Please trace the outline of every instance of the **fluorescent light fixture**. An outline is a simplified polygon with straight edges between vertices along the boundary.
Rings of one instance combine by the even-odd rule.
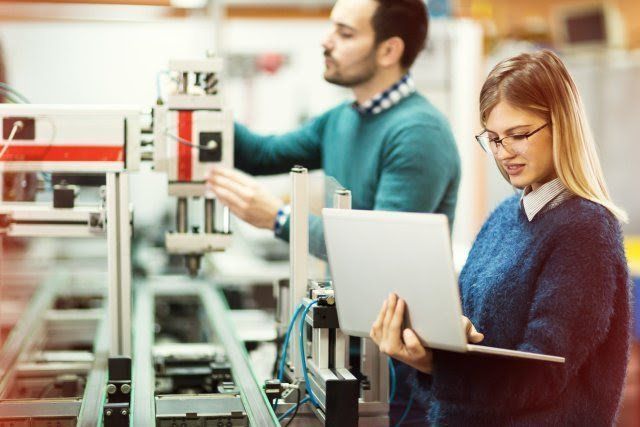
[[[170,4],[172,7],[189,9],[204,8],[207,4],[209,0],[170,0]]]

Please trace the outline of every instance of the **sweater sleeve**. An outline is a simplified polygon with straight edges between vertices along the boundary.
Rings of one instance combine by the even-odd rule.
[[[434,366],[431,391],[437,399],[460,403],[468,407],[518,410],[527,407],[547,405],[557,400],[570,381],[574,378],[590,355],[606,339],[613,311],[616,287],[626,285],[616,283],[617,251],[613,246],[621,244],[619,235],[614,236],[610,228],[598,224],[591,226],[571,227],[556,237],[556,242],[537,279],[537,286],[529,309],[528,320],[521,344],[515,350],[561,356],[567,358],[564,364],[541,362],[439,351],[434,351]]]
[[[450,185],[456,185],[459,174],[459,160],[455,147],[445,147],[449,142],[436,127],[417,125],[402,130],[390,139],[382,154],[383,158],[378,186],[375,198],[374,210],[417,212],[432,212],[436,210]],[[327,255],[322,221],[319,216],[309,215],[309,243],[310,253],[316,257],[326,261]],[[289,222],[288,219],[279,236],[285,241],[289,241]]]
[[[316,169],[321,167],[321,158],[322,154],[321,145],[323,130],[330,111],[318,117],[311,120],[297,130],[285,134],[265,136],[254,133],[244,126],[236,123],[234,127],[235,139],[235,166],[240,169],[252,175],[264,175],[286,173],[295,165],[301,165],[309,169]]]

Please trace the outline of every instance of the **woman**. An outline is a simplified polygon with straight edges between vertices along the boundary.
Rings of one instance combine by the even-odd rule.
[[[626,369],[629,334],[629,278],[619,222],[626,221],[626,214],[612,203],[607,190],[578,92],[561,60],[551,51],[523,54],[499,63],[488,76],[480,95],[480,118],[485,129],[476,139],[492,155],[506,180],[524,192],[506,199],[490,216],[478,235],[458,281],[471,342],[480,342],[484,345],[566,357],[566,363],[559,364],[463,354],[422,348],[414,332],[401,326],[405,302],[390,294],[371,330],[371,336],[383,352],[418,369],[413,382],[415,396],[430,404],[428,422],[451,425],[502,425],[605,426],[614,423]]]

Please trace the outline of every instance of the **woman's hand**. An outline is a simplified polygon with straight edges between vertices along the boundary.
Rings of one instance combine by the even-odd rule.
[[[471,322],[466,316],[462,316],[462,320],[464,329],[465,330],[468,342],[475,344],[479,343],[484,339],[484,335],[476,330],[475,326]]]
[[[424,373],[431,373],[433,356],[431,350],[422,345],[414,331],[408,328],[402,329],[405,307],[405,302],[394,294],[390,294],[388,298],[384,303],[376,320],[371,328],[370,335],[373,340],[378,346],[381,352],[410,366]]]
[[[404,318],[405,302],[394,294],[390,294],[383,304],[378,316],[371,329],[370,336],[382,352],[424,373],[431,373],[432,369],[433,357],[432,351],[422,345],[414,331],[408,328],[402,329],[402,325]],[[473,343],[479,343],[484,339],[484,335],[478,331],[467,317],[461,316],[468,342]]]

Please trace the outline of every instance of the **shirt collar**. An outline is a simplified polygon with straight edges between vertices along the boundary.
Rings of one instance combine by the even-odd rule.
[[[539,213],[553,200],[567,190],[558,177],[556,179],[544,184],[536,190],[532,190],[531,186],[526,187],[522,194],[521,203],[527,217],[530,222],[534,219],[535,216]]]
[[[408,72],[399,80],[387,89],[361,104],[355,102],[351,105],[361,114],[366,115],[368,114],[375,115],[389,109],[416,91],[415,87],[415,83],[410,73]]]

